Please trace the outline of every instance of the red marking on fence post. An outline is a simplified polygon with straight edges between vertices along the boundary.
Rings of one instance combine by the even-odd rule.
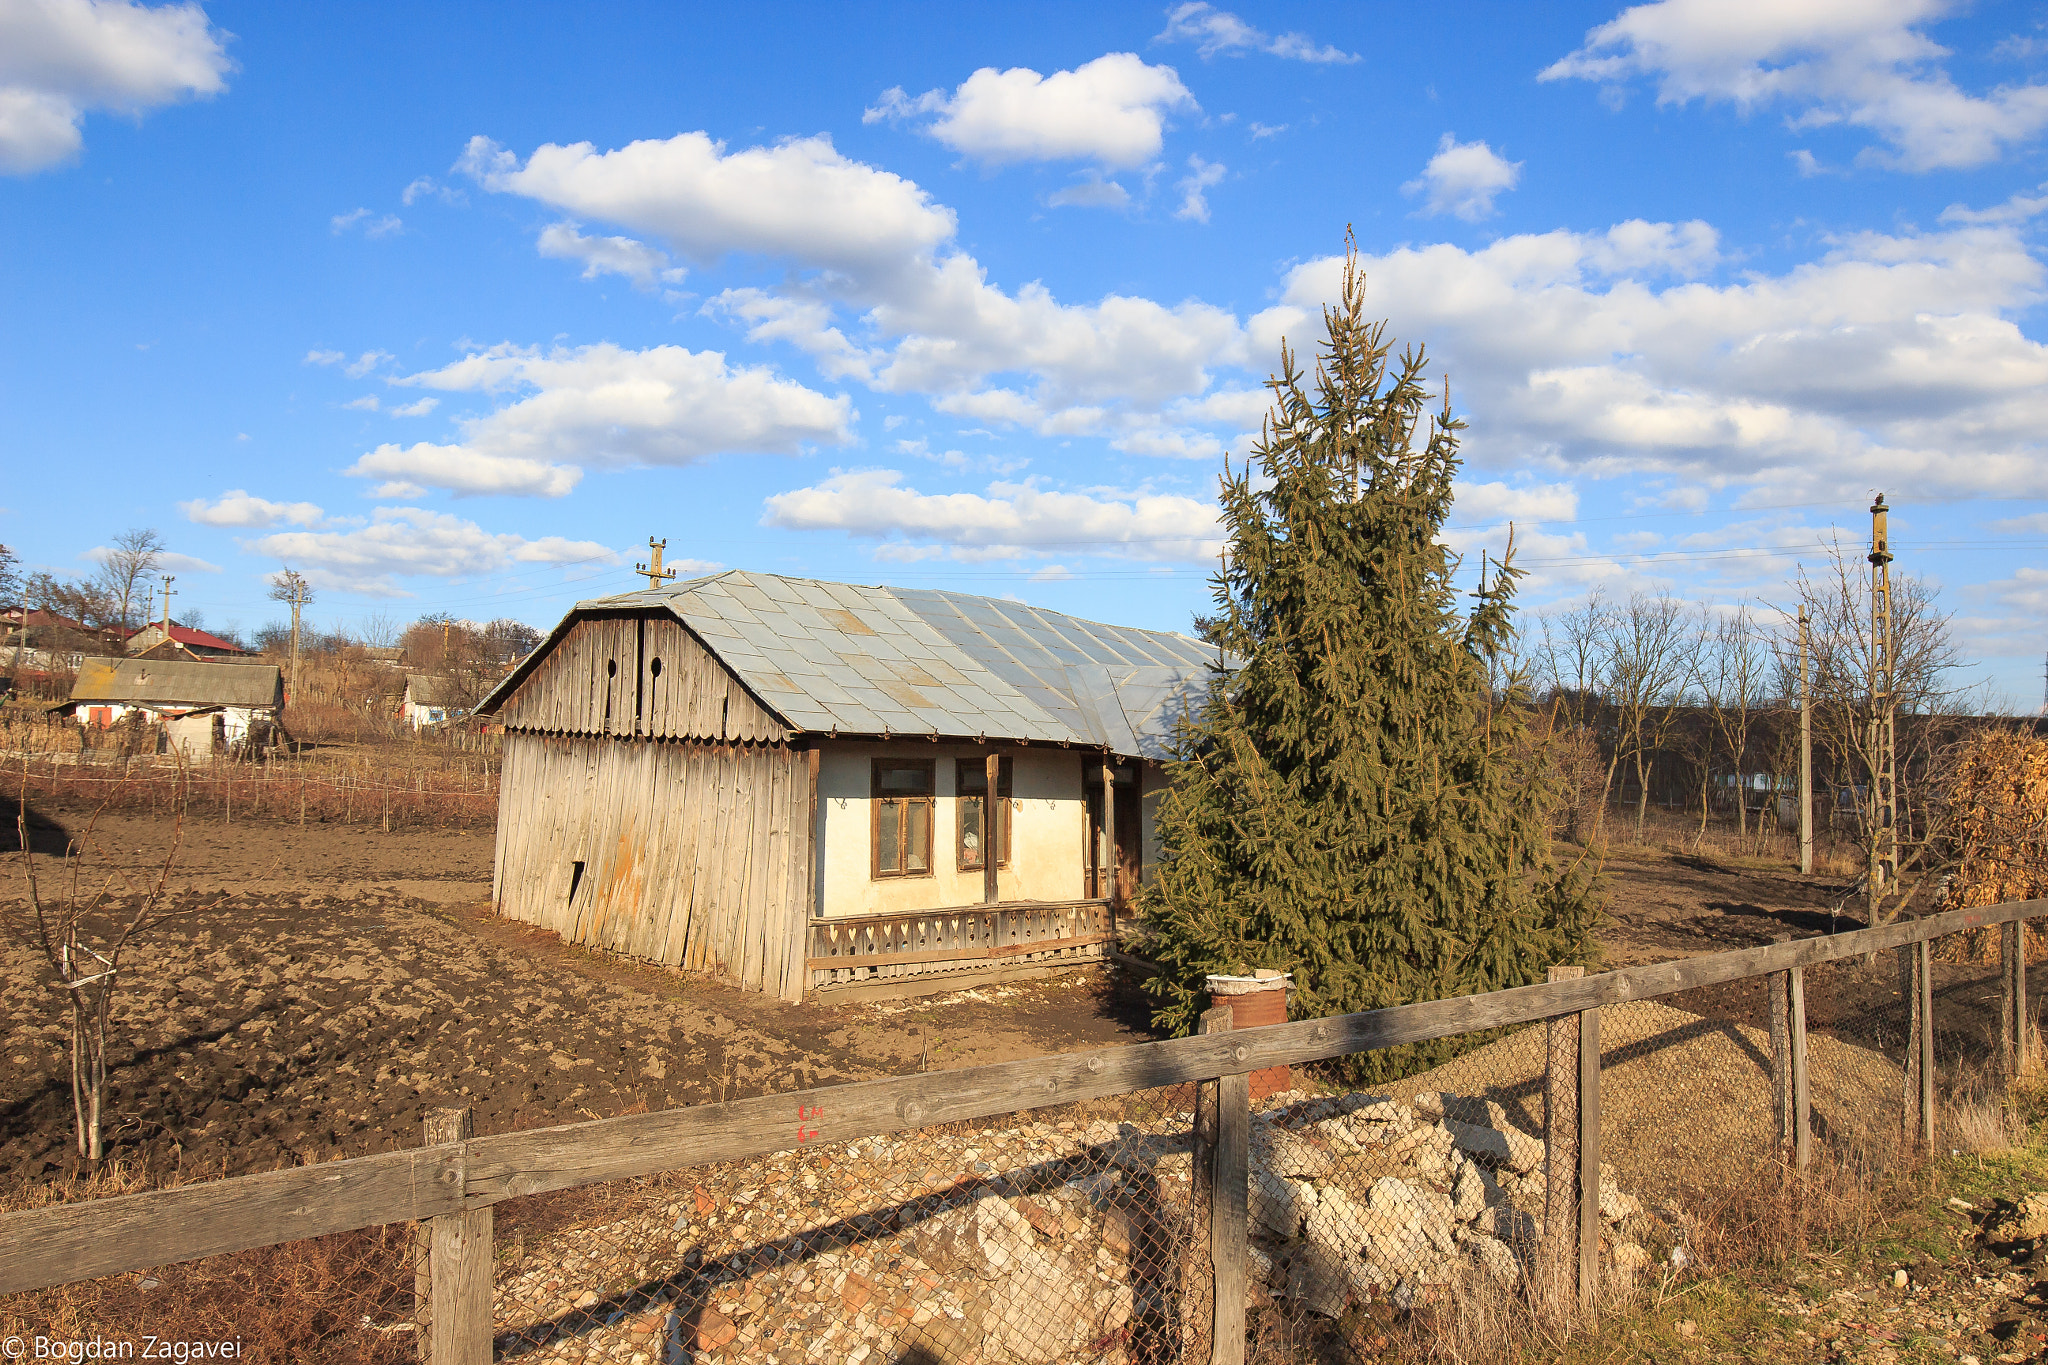
[[[800,1104],[797,1137],[799,1144],[817,1136],[817,1130],[814,1128],[807,1130],[805,1126],[806,1121],[815,1121],[821,1119],[823,1110],[821,1106],[808,1106]]]

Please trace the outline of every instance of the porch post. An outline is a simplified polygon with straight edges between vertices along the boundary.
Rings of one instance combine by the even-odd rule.
[[[985,757],[985,790],[982,804],[981,847],[984,878],[984,902],[993,905],[999,901],[998,868],[998,833],[1000,826],[997,810],[1000,764],[999,756],[992,752]]]
[[[1099,884],[1098,893],[1107,897],[1114,909],[1118,899],[1120,866],[1117,854],[1113,754],[1105,747],[1102,766],[1103,796],[1103,825],[1102,844],[1097,853],[1099,869],[1106,865],[1108,880],[1106,893]]]

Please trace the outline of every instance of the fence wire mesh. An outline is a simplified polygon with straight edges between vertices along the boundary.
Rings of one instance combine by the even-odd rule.
[[[497,1360],[889,1365],[1148,1365],[1209,1360],[1212,1304],[1207,1179],[1195,1138],[1194,1084],[836,1143],[503,1202],[494,1207],[492,1350]],[[1252,1360],[1420,1359],[1459,1336],[1571,1311],[1579,1295],[1574,1122],[1577,1017],[1466,1037],[1450,1061],[1394,1082],[1352,1087],[1337,1065],[1256,1074],[1250,1122],[1246,1310]],[[1923,1159],[1911,948],[1809,967],[1802,975],[1811,1165],[1802,1175],[1794,1161],[1789,979],[1751,978],[1599,1010],[1597,1263],[1603,1301],[1729,1263],[1750,1239],[1783,1228],[1758,1210],[1796,1206],[1815,1182],[1868,1183]],[[241,1359],[379,1363],[428,1357],[425,1224],[394,1225],[0,1299],[0,1333],[70,1341],[143,1335],[242,1342]],[[2005,970],[1996,931],[1936,941],[1931,950],[1937,1144],[1968,1147],[2004,1133]],[[2042,991],[2033,979],[2028,1020],[2039,1019]]]

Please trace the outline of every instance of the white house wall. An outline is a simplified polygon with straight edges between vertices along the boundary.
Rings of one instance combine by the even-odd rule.
[[[819,755],[818,816],[824,864],[822,910],[828,916],[900,913],[978,905],[985,899],[982,870],[958,871],[956,759],[982,760],[989,749],[914,741],[905,743],[828,745]],[[999,746],[994,751],[1010,760],[1012,771],[1012,858],[997,874],[1000,900],[1072,901],[1083,896],[1082,858],[1085,833],[1083,762],[1100,762],[1096,754],[1072,750]],[[876,879],[872,876],[872,760],[879,757],[935,760],[932,876]]]

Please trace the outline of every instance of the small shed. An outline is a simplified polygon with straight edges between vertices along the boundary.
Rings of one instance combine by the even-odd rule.
[[[69,700],[52,709],[58,714],[75,715],[89,726],[104,728],[135,712],[151,723],[168,720],[177,746],[191,758],[212,752],[215,745],[242,746],[274,725],[283,704],[282,672],[276,665],[215,663],[157,659],[90,657],[82,660]],[[197,725],[198,717],[218,717]]]
[[[477,708],[505,727],[494,894],[502,914],[560,932],[567,940],[719,974],[793,1001],[808,992],[909,993],[1102,959],[1113,936],[1115,915],[1158,856],[1152,825],[1175,721],[1204,694],[1219,657],[1214,647],[1180,634],[1107,625],[986,597],[732,572],[580,604]]]
[[[406,675],[406,685],[399,709],[400,720],[416,730],[431,725],[437,725],[466,713],[457,706],[457,695],[452,679],[428,675]]]

